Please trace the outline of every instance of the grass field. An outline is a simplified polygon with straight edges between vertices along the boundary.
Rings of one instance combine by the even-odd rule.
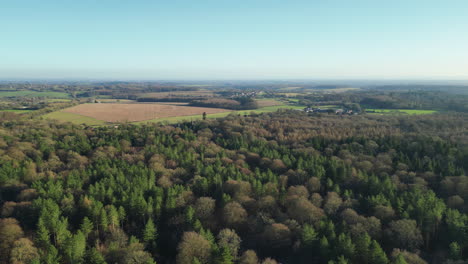
[[[70,122],[76,124],[84,124],[93,126],[94,125],[104,125],[107,123],[104,121],[89,117],[76,114],[59,111],[55,112],[49,113],[43,116],[44,118],[49,119],[53,119],[66,122]]]
[[[261,109],[263,107],[274,106],[283,105],[283,103],[274,99],[264,98],[266,99],[258,99],[256,100],[258,105]]]
[[[12,91],[10,92],[0,92],[0,97],[41,97],[60,98],[65,99],[70,97],[69,94],[60,92],[47,92],[27,91]]]
[[[103,103],[132,103],[136,102],[135,100],[121,99],[97,99]]]
[[[305,106],[299,106],[279,105],[274,106],[270,106],[264,107],[258,109],[250,110],[244,110],[224,112],[223,113],[207,114],[207,118],[221,118],[229,115],[230,114],[248,115],[252,113],[258,114],[262,113],[275,112],[280,109],[303,109]],[[199,120],[202,119],[202,115],[193,115],[189,116],[181,116],[155,119],[138,122],[135,123],[142,124],[150,122],[151,123],[160,122],[175,123],[183,121]]]
[[[12,112],[20,114],[27,113],[32,111],[34,110],[21,110],[13,109],[10,109],[6,110],[0,110],[0,112]]]
[[[340,93],[349,91],[360,90],[360,88],[348,87],[344,87],[342,88],[327,89],[311,90],[314,91],[318,91],[330,93]],[[308,89],[307,91],[309,91]]]
[[[375,113],[376,114],[406,114],[415,115],[428,114],[432,114],[438,112],[435,110],[424,110],[406,109],[366,109],[366,111],[375,111]],[[374,114],[374,113],[370,113],[370,114]]]
[[[140,93],[139,98],[156,98],[160,99],[160,98],[181,97],[194,97],[192,96],[201,97],[213,97],[214,95],[215,94],[211,91],[207,90],[199,90],[197,91],[183,91],[165,92],[147,93],[141,94]]]
[[[299,86],[295,87],[286,87],[278,89],[281,91],[288,91],[295,90],[303,88],[304,87],[300,87]]]
[[[45,100],[48,102],[70,102],[71,100],[72,99],[60,98],[52,98],[50,99]]]

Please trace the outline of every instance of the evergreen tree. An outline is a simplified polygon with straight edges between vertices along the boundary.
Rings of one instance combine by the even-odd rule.
[[[392,264],[408,264],[405,259],[403,255],[402,254],[398,254],[392,262]]]
[[[303,246],[307,248],[313,248],[315,244],[318,240],[318,235],[314,228],[311,225],[305,224],[302,230],[302,237],[301,235]]]
[[[387,264],[389,261],[385,253],[382,249],[377,241],[373,240],[370,247],[371,259],[370,263],[377,264]]]
[[[86,238],[88,237],[88,236],[92,231],[94,227],[93,228],[93,223],[91,221],[88,217],[84,217],[83,221],[80,227],[81,231]]]
[[[153,247],[155,246],[155,244],[157,237],[157,230],[152,218],[150,218],[145,226],[143,233],[143,240],[148,246]]]
[[[85,263],[94,264],[106,264],[106,262],[104,258],[100,252],[95,248],[91,248],[91,249],[87,251],[85,259]]]
[[[449,246],[449,253],[450,259],[455,260],[459,260],[461,257],[461,249],[458,243],[456,242],[451,242]]]
[[[216,263],[223,264],[233,264],[233,257],[228,247],[226,246],[222,246],[216,251],[218,251],[217,255],[218,255]]]

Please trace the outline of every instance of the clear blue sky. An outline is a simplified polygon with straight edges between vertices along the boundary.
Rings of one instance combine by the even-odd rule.
[[[389,79],[396,78],[468,79],[468,0],[308,0],[304,1],[284,0],[165,0],[3,0],[0,6],[0,78],[104,78],[127,79],[261,79],[384,78]]]

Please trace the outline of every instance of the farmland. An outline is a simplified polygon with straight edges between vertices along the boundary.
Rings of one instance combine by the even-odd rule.
[[[436,110],[426,110],[408,109],[367,109],[368,112],[372,114],[374,113],[377,114],[407,114],[414,115],[429,114],[433,114],[437,112]]]
[[[47,92],[27,91],[10,91],[6,92],[0,92],[0,97],[43,97],[56,98],[60,98],[65,99],[70,97],[69,94],[62,92],[53,92],[49,91]]]
[[[199,90],[195,91],[182,91],[164,92],[146,93],[139,95],[139,97],[156,98],[160,99],[164,98],[177,97],[213,97],[214,95],[215,94],[211,91],[207,90]]]
[[[150,123],[163,122],[174,123],[187,120],[194,120],[201,119],[203,111],[207,113],[207,118],[219,118],[224,117],[230,114],[247,115],[253,113],[275,112],[279,109],[302,109],[304,106],[295,106],[285,105],[278,101],[270,99],[258,100],[261,108],[253,110],[245,110],[233,111],[225,109],[186,106],[186,103],[121,103],[83,104],[44,115],[44,118],[70,122],[77,124],[97,125],[103,125],[107,123],[129,122],[136,123]]]
[[[61,111],[57,111],[44,115],[43,117],[47,119],[52,119],[62,121],[70,122],[76,124],[84,124],[93,126],[97,126],[106,124],[106,122],[104,121],[89,117],[77,114],[70,113]]]
[[[282,103],[276,100],[272,99],[259,99],[261,100],[257,100],[257,103],[260,108],[265,107],[271,106],[275,106],[282,105]]]
[[[84,104],[65,109],[60,112],[76,114],[108,122],[134,122],[162,118],[181,116],[202,115],[203,112],[210,114],[225,112],[229,110],[217,108],[212,108],[194,107],[169,104],[119,104],[108,103],[104,104]]]
[[[34,110],[25,110],[13,109],[9,109],[7,110],[0,110],[0,112],[11,112],[19,114],[28,113]]]
[[[233,111],[211,114],[207,114],[208,119],[225,117],[231,114],[240,115],[260,114],[263,113],[275,112],[281,109],[303,109],[303,106],[276,105],[272,106],[268,106],[253,110],[245,110]],[[174,117],[162,118],[155,119],[138,122],[136,123],[145,123],[152,122],[150,123],[160,122],[175,123],[183,121],[198,120],[203,117],[200,115],[194,115],[190,116],[178,116]]]

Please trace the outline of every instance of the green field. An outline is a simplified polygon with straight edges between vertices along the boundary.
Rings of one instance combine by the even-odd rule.
[[[58,111],[50,113],[49,113],[43,116],[44,118],[49,119],[53,119],[66,122],[70,122],[75,124],[79,124],[96,125],[105,125],[106,123],[105,121],[99,120],[93,118],[80,115],[76,114]]]
[[[34,110],[21,110],[13,109],[10,109],[6,110],[0,110],[0,112],[12,112],[20,114],[27,113],[32,111]]]
[[[369,113],[372,114],[406,114],[415,115],[428,114],[432,114],[438,112],[435,110],[425,110],[405,109],[365,109],[368,111],[375,111],[375,113]]]
[[[262,113],[275,112],[279,109],[303,109],[305,106],[297,106],[281,105],[276,106],[270,106],[252,110],[246,110],[232,111],[207,115],[207,118],[220,118],[228,116],[229,114],[248,115],[252,113],[256,113],[257,114]],[[138,122],[135,122],[135,124],[140,124],[160,122],[175,123],[183,121],[199,120],[202,119],[202,115],[194,115],[190,116],[180,116],[176,117],[160,118],[151,120],[147,120]]]
[[[50,98],[52,99],[47,99],[47,102],[70,102],[71,100],[72,99],[60,98]]]
[[[0,92],[0,97],[41,97],[60,98],[65,99],[70,97],[69,94],[60,92],[47,92],[27,91],[10,91],[8,92]]]

